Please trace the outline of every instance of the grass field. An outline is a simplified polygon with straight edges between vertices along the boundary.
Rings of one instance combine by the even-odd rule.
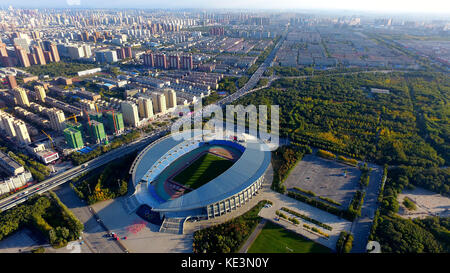
[[[247,253],[329,253],[332,251],[326,247],[316,243],[284,228],[272,222],[268,221],[254,242],[249,249]]]
[[[199,158],[193,163],[173,178],[175,182],[182,184],[192,189],[195,189],[210,181],[224,172],[233,165],[232,161],[214,155],[209,153],[206,153]]]

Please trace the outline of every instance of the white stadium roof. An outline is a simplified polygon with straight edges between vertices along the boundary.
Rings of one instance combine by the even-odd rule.
[[[152,206],[155,211],[177,212],[202,208],[230,197],[240,192],[249,187],[259,178],[263,175],[270,163],[271,153],[265,149],[260,149],[265,143],[255,142],[248,142],[244,143],[238,143],[246,147],[244,152],[238,160],[226,171],[214,179],[198,188],[173,200],[169,200],[154,207],[156,203],[152,202]],[[149,170],[160,162],[162,157],[170,153],[173,148],[182,146],[186,142],[192,142],[192,139],[182,140],[176,140],[174,137],[168,136],[153,143],[144,149],[138,156],[132,175],[134,185],[141,181],[149,183],[154,179],[149,179]],[[151,195],[148,191],[145,195]],[[156,170],[159,173],[163,170]],[[140,191],[140,195],[145,194]],[[210,140],[211,136],[206,139]],[[187,134],[182,135],[187,137]],[[142,189],[149,189],[145,187]]]

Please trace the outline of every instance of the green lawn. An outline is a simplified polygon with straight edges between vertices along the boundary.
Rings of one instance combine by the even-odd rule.
[[[302,236],[288,230],[272,222],[268,221],[263,229],[249,249],[247,253],[329,253],[332,251],[326,247],[316,243]]]
[[[209,153],[206,153],[199,158],[193,163],[173,178],[175,182],[185,185],[190,188],[195,189],[210,181],[224,172],[233,165],[233,162],[227,159],[222,158]]]

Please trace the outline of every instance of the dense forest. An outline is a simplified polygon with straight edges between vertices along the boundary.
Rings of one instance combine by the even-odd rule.
[[[450,250],[450,218],[430,217],[423,219],[404,219],[397,216],[380,216],[374,224],[376,232],[371,239],[379,242],[381,246],[382,252],[395,253],[448,253]]]
[[[447,166],[450,159],[449,148],[450,127],[449,122],[450,109],[449,102],[450,80],[446,75],[438,73],[415,72],[413,73],[363,73],[330,77],[322,75],[307,79],[294,79],[282,78],[274,82],[271,87],[249,95],[239,100],[236,104],[280,105],[280,133],[282,137],[288,137],[294,143],[305,144],[338,154],[385,165],[384,177],[387,178],[379,197],[380,207],[375,216],[370,239],[379,241],[382,247],[382,252],[407,253],[420,252],[449,252],[450,234],[449,218],[433,217],[412,220],[400,218],[397,214],[399,207],[397,196],[404,189],[419,186],[446,196],[450,195],[449,169],[441,166]],[[386,89],[381,92],[372,92],[371,88]],[[344,235],[340,243],[343,250]]]
[[[281,135],[297,142],[307,144],[354,158],[364,159],[381,164],[398,165],[402,164],[407,165],[428,167],[443,165],[449,160],[448,147],[449,135],[449,109],[448,92],[450,88],[450,79],[439,73],[385,73],[364,74],[360,73],[333,77],[319,76],[308,79],[278,79],[271,87],[249,95],[239,100],[236,104],[281,105],[280,121]],[[370,87],[389,89],[389,94],[371,93]]]

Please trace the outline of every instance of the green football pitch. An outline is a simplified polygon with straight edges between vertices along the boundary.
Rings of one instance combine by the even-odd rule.
[[[286,229],[272,222],[268,221],[249,249],[247,253],[331,253],[330,249],[314,242],[300,235]]]
[[[234,164],[234,162],[224,158],[208,153],[206,153],[199,158],[189,166],[174,177],[173,180],[192,189],[198,188],[208,182],[212,180],[224,172]]]

